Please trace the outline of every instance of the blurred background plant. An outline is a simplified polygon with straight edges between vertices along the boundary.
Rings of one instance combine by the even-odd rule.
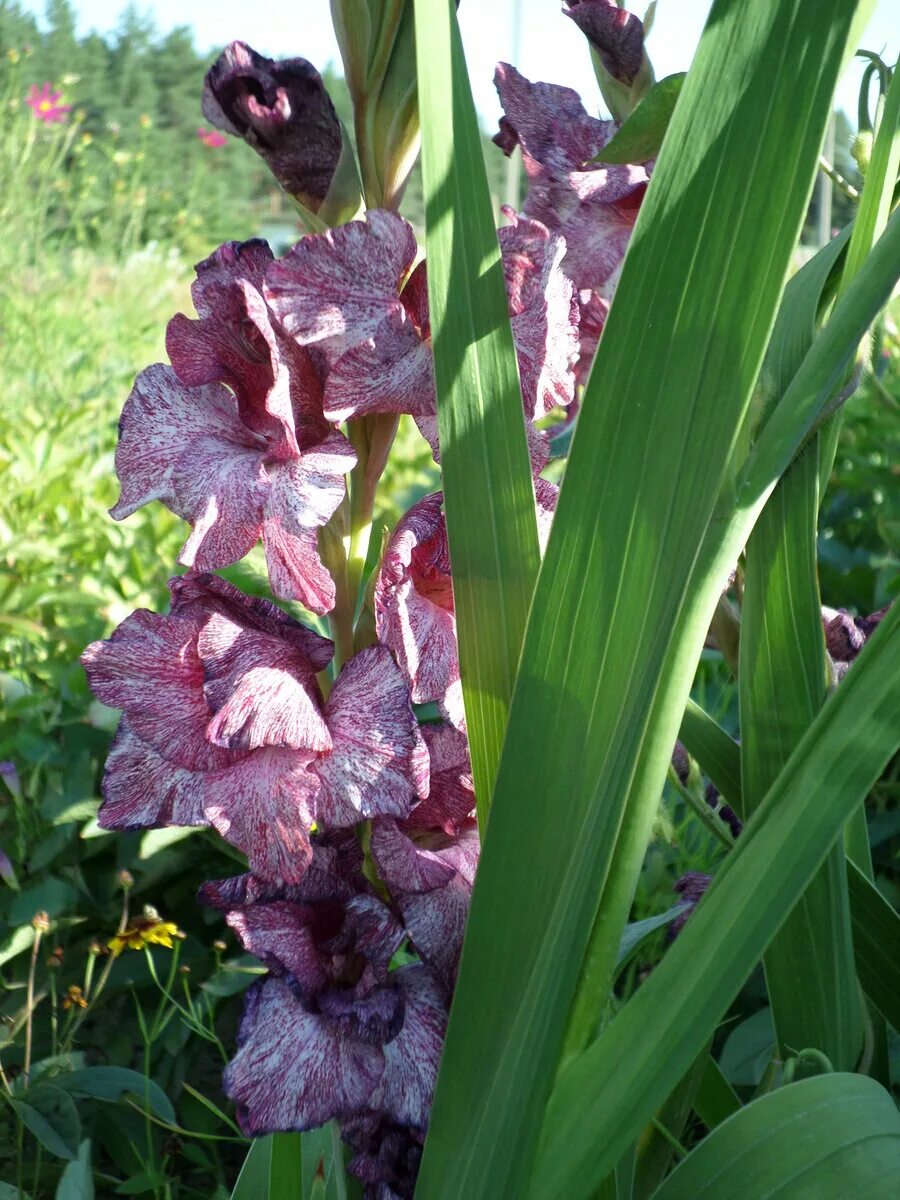
[[[91,699],[77,656],[137,607],[166,608],[166,579],[183,537],[183,526],[161,506],[146,506],[121,525],[106,516],[117,494],[113,465],[117,419],[137,369],[164,357],[165,321],[178,310],[190,311],[191,264],[224,240],[266,235],[278,251],[298,235],[295,216],[250,148],[200,124],[201,80],[214,55],[198,53],[187,28],[160,35],[133,7],[126,10],[114,35],[78,37],[69,0],[50,0],[42,25],[9,0],[0,0],[0,381],[0,1064],[0,1198],[124,1194],[175,1197],[225,1197],[246,1151],[220,1087],[222,1045],[232,1044],[241,992],[252,982],[257,964],[220,939],[221,922],[194,903],[199,882],[243,869],[233,852],[206,829],[108,835],[97,827],[98,783],[118,714]],[[848,408],[819,538],[824,601],[869,614],[900,591],[900,308],[895,304],[877,332],[862,385]],[[642,925],[623,964],[618,989],[626,997],[658,960],[681,900],[672,885],[687,873],[709,871],[722,851],[673,782],[665,797],[632,914]],[[405,417],[382,487],[377,523],[386,528],[436,481],[428,447]],[[899,900],[897,766],[873,795],[873,847],[884,891]],[[750,995],[730,1059],[732,1084],[755,1087],[768,1061],[772,1030]],[[736,733],[736,687],[719,651],[708,650],[698,677],[696,699],[732,733]],[[484,133],[485,154],[495,207],[509,194],[506,161]],[[838,121],[834,161],[843,178],[858,184],[849,121]],[[265,571],[255,557],[226,573],[246,591],[265,591]],[[348,89],[334,69],[318,63],[343,121],[353,121]],[[423,223],[421,179],[415,168],[403,211],[420,231]],[[150,935],[161,927],[149,904],[185,935],[168,948]],[[820,223],[817,196],[805,232],[812,239]],[[137,951],[108,952],[117,932]],[[841,193],[836,223],[852,212],[852,199]]]

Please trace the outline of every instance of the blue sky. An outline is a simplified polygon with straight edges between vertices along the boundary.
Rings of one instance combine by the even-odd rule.
[[[500,111],[491,81],[495,63],[501,59],[513,61],[527,77],[570,85],[581,93],[589,110],[598,107],[597,90],[583,37],[570,20],[561,15],[558,0],[520,0],[520,46],[515,46],[514,0],[461,0],[459,15],[476,102],[485,124],[492,127]],[[319,67],[340,59],[331,29],[329,0],[255,0],[251,5],[245,0],[139,0],[138,9],[151,14],[161,31],[187,24],[193,29],[198,46],[207,50],[239,37],[270,56],[302,55]],[[658,0],[655,23],[648,45],[658,78],[689,66],[711,0]],[[885,54],[889,62],[897,58],[900,42],[897,0],[879,0],[863,45]],[[114,28],[125,0],[74,0],[81,33],[94,29],[104,34]],[[852,66],[838,93],[838,104],[854,116],[861,66]],[[25,7],[42,14],[43,0],[25,0]]]

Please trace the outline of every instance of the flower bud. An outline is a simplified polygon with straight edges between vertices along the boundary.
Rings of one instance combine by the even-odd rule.
[[[35,931],[42,934],[48,932],[50,928],[50,920],[48,914],[44,911],[39,911],[32,917],[32,925]]]
[[[134,884],[134,879],[131,873],[126,869],[121,869],[117,874],[117,881],[120,887],[127,892]]]
[[[332,14],[343,61],[345,77],[354,105],[354,124],[367,206],[397,209],[419,149],[420,133],[418,112],[413,0],[370,0],[368,22],[360,22],[357,0],[332,0]]]
[[[226,944],[222,939],[216,939],[212,944],[212,948],[217,954],[221,954],[227,949]]]
[[[234,41],[222,53],[207,74],[203,86],[202,113],[218,129],[241,138],[261,156],[281,186],[314,219],[308,223],[317,228],[351,219],[360,206],[359,184],[348,139],[318,71],[302,57],[275,61],[259,54],[243,42]]]
[[[589,41],[596,74],[602,95],[613,118],[621,123],[627,118],[654,82],[654,73],[644,46],[645,32],[644,23],[634,14],[619,6],[615,0],[567,0],[562,11],[575,22]]]

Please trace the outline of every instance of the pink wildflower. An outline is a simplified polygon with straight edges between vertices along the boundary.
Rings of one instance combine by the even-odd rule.
[[[36,84],[32,84],[28,92],[25,102],[31,108],[36,119],[46,124],[52,124],[63,123],[73,106],[60,103],[63,97],[62,91],[54,91],[50,82],[45,82],[39,89]]]
[[[197,130],[197,135],[200,141],[209,148],[219,148],[227,144],[227,136],[213,129],[211,130],[200,126]]]

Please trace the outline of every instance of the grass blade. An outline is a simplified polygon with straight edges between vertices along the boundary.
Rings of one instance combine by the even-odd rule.
[[[416,0],[416,37],[419,68],[419,105],[423,134],[422,162],[426,207],[428,283],[443,478],[462,679],[480,827],[485,827],[529,605],[539,564],[534,498],[506,291],[485,172],[480,135],[452,0]]]
[[[857,7],[836,1],[812,5],[801,0],[717,0],[674,115],[633,237],[588,388],[533,606],[470,917],[418,1192],[419,1198],[521,1196],[558,1058],[565,1021],[613,854],[622,864],[601,899],[607,924],[599,979],[610,977],[651,821],[725,564],[704,584],[690,629],[676,631],[700,542],[707,527],[764,352],[812,183],[819,146]]]
[[[792,465],[775,490],[754,529],[746,550],[745,588],[741,630],[739,683],[743,804],[745,816],[752,815],[820,710],[826,695],[826,658],[816,566],[819,463],[816,438]],[[774,1021],[782,1053],[811,1046],[820,1049],[839,1070],[850,1070],[858,1059],[863,1033],[854,963],[843,843],[833,846],[828,858],[766,952],[764,966]]]
[[[704,771],[710,778],[726,802],[737,812],[742,812],[742,796],[740,762],[740,747],[695,701],[689,700],[683,716],[679,736],[690,754],[697,760]]]
[[[895,1195],[900,1175],[900,1118],[888,1092],[871,1080],[856,1075],[836,1073],[811,1078],[777,1090],[751,1103],[713,1132],[675,1170],[653,1196],[653,1200],[721,1200],[782,1200],[786,1197],[832,1200],[866,1196],[869,1200],[888,1200]]]
[[[871,787],[896,748],[899,734],[894,716],[900,704],[900,606],[893,607],[836,692],[824,706],[744,832],[669,953],[596,1042],[561,1074],[547,1110],[546,1132],[528,1200],[582,1200],[609,1171],[664,1097],[684,1074],[839,835],[844,822]]]
[[[848,862],[847,867],[856,962],[863,990],[894,1029],[900,1029],[900,916],[876,888],[856,866]]]

